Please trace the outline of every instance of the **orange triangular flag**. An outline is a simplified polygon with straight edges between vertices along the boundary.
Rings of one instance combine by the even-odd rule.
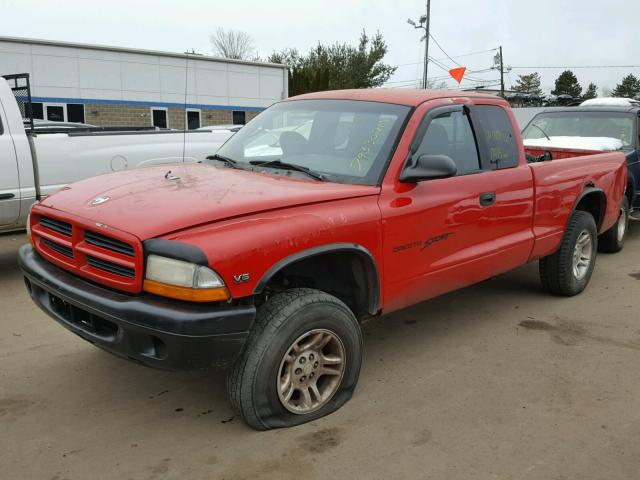
[[[463,78],[466,71],[466,67],[458,67],[460,68],[456,68],[449,70],[450,75],[460,84]]]

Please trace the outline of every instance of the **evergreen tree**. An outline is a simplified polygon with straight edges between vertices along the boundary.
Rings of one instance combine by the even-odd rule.
[[[528,75],[520,75],[516,82],[515,86],[512,87],[513,90],[519,92],[533,95],[538,97],[542,97],[541,82],[540,76],[536,71]]]
[[[357,47],[345,44],[337,44],[326,46],[319,44],[305,56],[294,49],[275,52],[268,58],[269,62],[286,64],[289,68],[289,92],[292,96],[310,92],[338,89],[378,87],[385,83],[397,68],[381,62],[387,52],[387,46],[382,36],[379,32],[370,39],[363,30]]]
[[[574,73],[570,70],[566,70],[556,79],[555,84],[555,89],[551,93],[556,96],[563,95],[569,95],[573,97],[580,97],[582,89]]]
[[[585,100],[596,98],[597,98],[598,94],[597,93],[597,87],[593,82],[591,83],[590,83],[587,89],[583,95],[582,94],[582,99]]]
[[[640,78],[636,77],[632,74],[630,74],[623,78],[622,82],[616,86],[616,87],[612,92],[612,96],[616,97],[633,98],[640,96]]]

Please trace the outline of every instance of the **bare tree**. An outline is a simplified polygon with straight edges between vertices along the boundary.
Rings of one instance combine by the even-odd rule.
[[[240,60],[256,59],[255,51],[254,47],[253,40],[247,33],[241,31],[225,30],[220,27],[211,35],[210,39],[214,53],[219,56],[225,58]]]
[[[430,89],[449,89],[448,85],[446,81],[442,81],[438,82],[434,80],[428,80],[427,88]],[[421,83],[416,86],[416,88],[422,88],[422,87]]]

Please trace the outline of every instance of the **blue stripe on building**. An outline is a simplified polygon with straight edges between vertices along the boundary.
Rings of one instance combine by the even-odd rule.
[[[237,110],[261,112],[266,109],[263,107],[256,107],[229,105],[218,105],[163,102],[136,101],[122,100],[91,99],[69,98],[47,97],[40,97],[32,96],[32,102],[53,103],[95,104],[112,105],[138,106],[155,107],[178,108],[204,109],[227,110]]]

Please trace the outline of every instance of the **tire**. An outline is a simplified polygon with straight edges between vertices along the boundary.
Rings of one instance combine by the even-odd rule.
[[[607,253],[616,253],[622,250],[629,225],[630,217],[630,208],[628,198],[624,196],[620,209],[621,212],[618,220],[614,226],[600,236],[599,241],[599,251]]]
[[[259,308],[253,329],[249,336],[243,353],[235,362],[228,377],[227,388],[233,409],[252,429],[265,430],[299,425],[327,415],[338,409],[351,398],[359,377],[362,360],[362,335],[360,326],[351,310],[340,300],[321,291],[305,288],[295,288],[276,295]],[[319,404],[310,409],[303,394],[306,384],[296,382],[311,381],[315,378],[316,391],[324,396],[321,400],[308,389],[309,399]],[[289,372],[292,385],[298,385],[299,389],[281,387],[287,377],[283,372]],[[285,354],[291,353],[293,344],[302,346],[299,352],[285,358]],[[306,347],[319,338],[318,345],[330,338],[324,347]],[[284,400],[289,390],[295,390],[288,401]],[[335,365],[336,360],[341,354],[343,359],[339,365]],[[325,366],[319,364],[320,357],[328,362]],[[332,374],[340,369],[341,375]]]
[[[555,253],[540,260],[539,265],[540,277],[544,288],[551,293],[564,296],[573,296],[582,292],[588,284],[592,275],[596,261],[598,239],[595,221],[590,213],[583,211],[575,211],[571,216],[559,248]],[[590,241],[589,262],[581,262],[582,266],[576,272],[574,268],[574,255],[579,241],[585,245]],[[581,250],[585,255],[587,251]],[[585,236],[588,236],[588,241]]]

